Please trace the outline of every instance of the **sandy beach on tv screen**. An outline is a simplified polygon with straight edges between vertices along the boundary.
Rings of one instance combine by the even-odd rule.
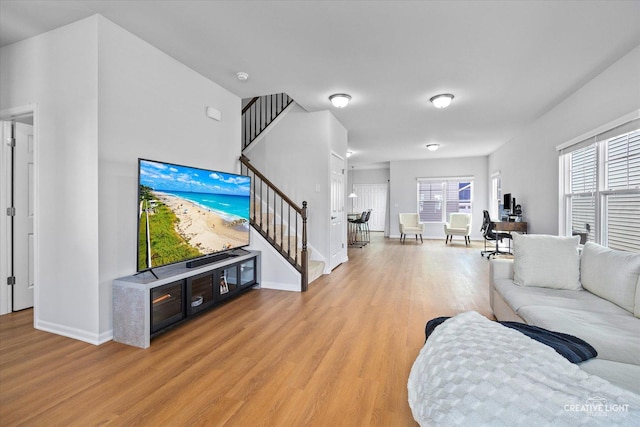
[[[189,242],[191,246],[195,247],[205,254],[248,244],[246,224],[230,222],[209,210],[186,200],[173,195],[156,192],[155,196],[171,209],[179,220],[176,226],[178,233]]]

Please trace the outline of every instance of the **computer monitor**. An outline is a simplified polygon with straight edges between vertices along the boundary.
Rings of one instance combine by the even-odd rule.
[[[505,193],[503,196],[503,209],[509,213],[513,212],[512,211],[512,200],[511,193]]]

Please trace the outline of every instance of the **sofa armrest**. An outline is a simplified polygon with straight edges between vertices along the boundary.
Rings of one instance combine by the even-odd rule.
[[[513,263],[513,259],[492,259],[490,262],[490,283],[493,284],[496,280],[503,279],[513,279],[514,275]]]
[[[497,280],[512,280],[514,275],[513,263],[513,259],[494,259],[490,261],[490,268],[489,273],[490,277],[489,284],[489,296],[491,308],[497,320],[522,321],[517,319],[518,317],[508,305],[504,301],[500,295],[495,295],[498,293],[494,286]]]

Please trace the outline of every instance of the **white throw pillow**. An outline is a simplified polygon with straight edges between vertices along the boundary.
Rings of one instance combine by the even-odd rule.
[[[592,293],[613,303],[633,313],[636,299],[636,290],[640,273],[640,254],[611,249],[589,242],[584,245],[581,257],[581,282],[583,287]]]
[[[521,286],[528,286],[561,289],[577,290],[581,289],[580,276],[580,260],[578,250],[579,236],[565,237],[546,235],[522,234],[513,233],[514,247],[514,283]]]

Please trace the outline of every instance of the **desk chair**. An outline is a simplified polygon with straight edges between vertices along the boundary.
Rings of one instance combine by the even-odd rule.
[[[494,230],[495,224],[491,221],[489,213],[486,209],[483,212],[483,223],[481,229],[482,234],[484,238],[484,249],[481,253],[481,257],[487,255],[488,259],[498,254],[507,254],[510,252],[502,252],[497,249],[497,245],[498,241],[502,241],[504,239],[512,239],[511,234],[502,232],[497,232]],[[487,250],[487,241],[491,241],[495,242],[495,248],[491,250]]]

